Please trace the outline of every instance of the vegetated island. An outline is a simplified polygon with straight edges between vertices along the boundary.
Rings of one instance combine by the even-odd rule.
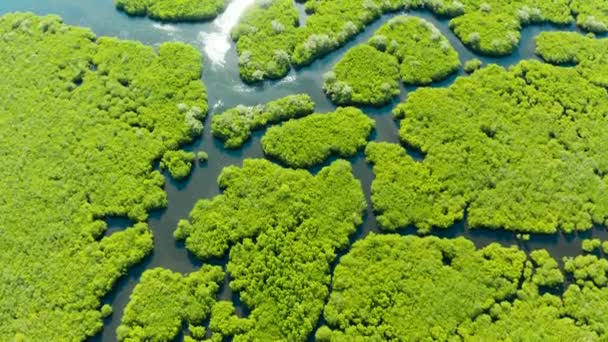
[[[472,242],[463,238],[451,239],[425,237],[371,234],[363,240],[356,242],[350,252],[341,258],[333,277],[331,295],[323,313],[327,325],[316,331],[316,341],[389,340],[464,340],[487,341],[509,340],[580,341],[596,341],[606,338],[606,301],[599,298],[608,294],[607,282],[608,260],[589,255],[564,259],[564,269],[544,250],[533,251],[528,255],[515,247],[506,248],[494,243],[482,249],[476,249]],[[566,275],[574,280],[570,283],[565,283]]]
[[[536,39],[536,54],[540,56],[547,62],[558,65],[574,65],[577,71],[585,78],[597,85],[605,88],[608,87],[608,57],[605,52],[608,47],[608,38],[597,39],[592,34],[584,35],[572,32],[541,32]]]
[[[261,140],[263,150],[266,155],[275,158],[292,167],[303,168],[309,167],[322,162],[333,154],[342,157],[348,157],[353,155],[367,144],[367,140],[375,126],[375,121],[356,108],[352,107],[338,107],[335,112],[313,114],[303,118],[288,121],[282,125],[269,128]]]
[[[227,4],[227,0],[115,0],[115,4],[116,8],[132,16],[146,16],[156,20],[171,22],[182,22],[203,21],[213,19],[223,12]]]
[[[366,44],[358,46],[348,51],[344,56],[325,77],[324,89],[334,103],[345,105],[354,104],[381,106],[391,101],[393,97],[400,93],[398,81],[400,75],[404,83],[415,85],[426,85],[446,78],[460,68],[460,63],[458,54],[449,42],[434,25],[420,18],[403,16],[396,16],[383,25]]]
[[[605,88],[596,85],[580,75],[576,68],[563,68],[535,61],[524,61],[507,71],[495,65],[476,71],[472,76],[459,78],[451,87],[440,89],[422,88],[410,94],[406,102],[395,109],[395,114],[401,120],[400,137],[407,147],[419,149],[426,157],[422,162],[416,162],[398,145],[371,143],[367,149],[368,160],[374,164],[375,181],[372,186],[372,200],[381,227],[390,230],[415,225],[422,233],[434,228],[446,228],[463,218],[466,209],[469,227],[504,229],[525,233],[553,233],[559,230],[567,232],[587,230],[595,224],[605,224],[608,217],[608,190],[604,175],[608,170],[608,137],[605,116],[608,111],[608,94]]]
[[[5,195],[0,199],[0,294],[0,341],[20,340],[43,341],[83,340],[102,329],[102,317],[111,313],[111,307],[101,305],[100,298],[109,292],[116,280],[151,251],[153,242],[151,232],[145,223],[148,209],[163,207],[168,203],[163,189],[164,177],[152,166],[166,151],[174,149],[200,135],[202,127],[200,120],[208,110],[205,89],[201,80],[202,66],[200,53],[190,46],[177,43],[164,44],[155,49],[140,43],[96,36],[88,29],[65,25],[58,17],[17,13],[0,16],[0,91],[3,95],[0,105],[0,152],[3,161],[0,170],[0,188]],[[127,216],[136,223],[131,227],[104,237],[107,216]],[[180,111],[179,105],[200,108],[197,117]]]
[[[117,329],[117,340],[122,341],[173,341],[182,329],[182,322],[186,322],[192,338],[201,339],[205,338],[205,328],[202,324],[210,316],[212,307],[216,302],[216,295],[225,277],[221,267],[204,265],[201,269],[186,276],[161,268],[157,268],[145,271],[130,297],[130,301],[125,309],[121,324]]]
[[[305,5],[308,16],[305,24],[300,25],[297,11],[293,0],[266,0],[253,5],[242,17],[238,26],[233,29],[232,37],[236,43],[241,77],[246,83],[285,77],[292,65],[298,67],[304,66],[340,47],[359,33],[368,25],[384,14],[405,9],[427,9],[440,16],[451,18],[450,27],[465,45],[476,52],[493,56],[503,56],[512,53],[519,43],[522,27],[533,24],[546,23],[565,25],[572,23],[575,19],[581,28],[594,32],[606,32],[608,23],[607,4],[602,0],[511,1],[495,0],[480,1],[476,0],[449,0],[439,1],[417,0],[329,0],[307,1]]]
[[[313,113],[315,105],[310,96],[306,94],[298,94],[284,97],[263,105],[249,106],[239,106],[229,109],[223,113],[212,116],[212,134],[217,138],[224,141],[225,148],[235,149],[241,147],[250,137],[253,131],[264,128],[267,125],[295,118],[299,118]]]
[[[237,317],[231,302],[219,302],[212,310],[210,326],[213,341],[231,337],[240,340],[281,340],[304,341],[313,332],[329,291],[330,267],[336,256],[336,251],[349,245],[349,237],[362,222],[362,214],[366,204],[360,182],[352,175],[351,164],[340,159],[313,176],[306,170],[285,169],[266,160],[246,159],[242,168],[231,166],[224,169],[218,180],[223,193],[211,199],[201,199],[190,213],[190,220],[181,220],[174,234],[177,239],[185,240],[186,248],[200,258],[205,259],[222,256],[229,252],[230,259],[226,268],[231,277],[230,288],[239,293],[241,300],[252,310],[246,319]],[[187,315],[181,315],[182,319],[191,322]],[[153,327],[142,327],[147,331],[153,331]]]

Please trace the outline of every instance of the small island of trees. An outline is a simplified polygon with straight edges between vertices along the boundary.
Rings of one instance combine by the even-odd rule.
[[[212,19],[222,12],[223,12],[227,4],[227,0],[114,0],[117,9],[121,10],[130,15],[135,16],[147,16],[153,19],[157,20],[174,22],[197,21],[202,21]]]

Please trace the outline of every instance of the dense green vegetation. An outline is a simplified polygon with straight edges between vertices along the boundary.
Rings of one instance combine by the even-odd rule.
[[[396,58],[377,50],[369,45],[360,45],[349,50],[341,60],[334,66],[333,70],[324,75],[325,81],[323,88],[326,93],[334,103],[344,105],[355,104],[380,106],[389,102],[400,93],[398,81],[399,77],[399,65]]]
[[[195,154],[191,152],[187,152],[182,150],[175,151],[171,150],[166,152],[161,159],[161,169],[167,168],[174,179],[178,180],[182,180],[187,177],[190,173],[195,160]]]
[[[101,316],[109,314],[107,306],[102,314],[100,298],[108,293],[115,281],[152,250],[152,234],[143,222],[105,237],[106,224],[104,218],[111,215],[126,216],[137,222],[146,220],[148,209],[166,206],[166,194],[162,191],[163,176],[153,169],[153,161],[160,159],[166,150],[174,149],[201,133],[192,124],[199,121],[180,112],[178,104],[207,111],[205,89],[200,79],[202,70],[200,54],[192,47],[176,43],[163,44],[155,50],[140,43],[97,37],[88,30],[63,24],[59,18],[52,16],[40,17],[29,14],[10,14],[0,17],[0,94],[0,153],[2,160],[0,171],[0,237],[0,340],[9,341],[18,338],[34,341],[82,340],[96,333],[102,326]]]
[[[251,82],[284,77],[290,69],[291,65],[304,66],[343,45],[364,29],[366,25],[378,18],[384,13],[403,9],[403,0],[323,0],[306,2],[306,10],[309,15],[304,26],[299,26],[298,14],[293,0],[269,0],[260,1],[243,15],[238,26],[233,31],[232,37],[236,41],[241,77],[247,82]]]
[[[137,16],[148,16],[153,19],[165,21],[197,21],[208,20],[214,18],[223,11],[227,3],[227,0],[115,0],[116,7],[130,15]]]
[[[237,43],[241,76],[247,82],[281,78],[287,74],[291,64],[297,67],[306,65],[343,45],[383,14],[405,8],[425,8],[441,16],[451,18],[450,27],[465,45],[476,52],[494,56],[503,56],[512,53],[519,43],[522,26],[546,22],[561,25],[572,23],[574,14],[579,26],[592,32],[606,32],[608,23],[607,4],[602,0],[561,0],[549,1],[527,0],[508,1],[500,0],[445,0],[441,1],[421,0],[322,0],[306,2],[307,19],[305,25],[299,26],[297,11],[292,0],[262,0],[245,14],[233,33],[233,38]],[[424,62],[434,63],[432,58],[426,58]],[[399,38],[410,39],[411,37],[399,34]],[[453,64],[449,63],[446,67],[449,71]]]
[[[271,127],[261,139],[261,143],[265,154],[278,159],[290,166],[304,168],[320,163],[333,154],[343,157],[353,156],[361,148],[365,146],[368,138],[375,126],[375,121],[368,117],[361,110],[351,107],[344,107],[331,113],[315,114],[300,119],[288,121],[281,126]]]
[[[578,26],[590,32],[603,33],[608,32],[608,2],[601,0],[573,0],[570,2],[570,6],[576,17]]]
[[[544,22],[548,22],[556,24],[567,24],[572,22],[571,12],[568,0],[543,1],[531,0],[519,0],[515,1],[493,0],[482,1],[476,0],[454,0],[440,1],[418,0],[408,0],[410,7],[427,8],[438,14],[455,18],[450,21],[450,27],[465,45],[475,51],[483,54],[500,56],[510,54],[516,47],[519,42],[521,28],[526,25]]]
[[[178,334],[184,322],[189,324],[189,330],[196,332],[209,316],[221,283],[224,279],[224,273],[220,267],[214,266],[203,266],[203,268],[186,276],[165,269],[159,268],[148,270],[143,274],[140,281],[134,289],[124,313],[121,323],[117,330],[118,341],[169,341],[174,339]]]
[[[605,328],[607,307],[603,296],[608,295],[607,282],[608,261],[591,255],[565,259],[565,271],[572,274],[578,284],[569,285],[563,296],[544,293],[546,289],[563,286],[565,278],[556,261],[544,250],[534,251],[529,256],[515,247],[506,248],[494,243],[482,249],[475,249],[473,243],[462,238],[450,240],[433,237],[421,238],[412,236],[378,235],[372,234],[365,239],[355,243],[351,251],[341,259],[334,276],[330,298],[324,312],[327,325],[317,331],[316,336],[318,341],[387,340],[399,340],[405,337],[409,340],[540,341],[591,341],[605,338],[608,332]]]
[[[575,65],[580,74],[589,80],[593,83],[603,87],[608,87],[608,58],[605,52],[608,47],[608,39],[596,39],[592,36],[585,36],[572,32],[543,32],[536,37],[536,53],[542,57],[547,62],[560,65]]]
[[[463,68],[466,73],[470,74],[481,68],[483,64],[482,61],[476,58],[466,61]]]
[[[245,160],[242,168],[231,166],[223,170],[218,180],[223,193],[210,200],[205,199],[198,202],[190,215],[190,221],[182,220],[175,232],[176,239],[185,239],[187,249],[202,258],[219,257],[230,251],[230,259],[226,267],[231,277],[230,288],[239,292],[241,300],[252,310],[247,319],[236,317],[231,303],[221,302],[214,306],[210,326],[218,342],[223,337],[234,336],[236,340],[273,341],[277,340],[304,341],[314,328],[323,308],[330,280],[329,270],[338,250],[348,245],[348,238],[362,222],[362,213],[366,205],[360,183],[352,176],[350,163],[338,160],[314,176],[304,170],[285,169],[265,160]]]
[[[447,227],[462,218],[467,207],[469,227],[501,228],[523,232],[552,233],[559,229],[567,232],[588,229],[595,223],[604,224],[608,215],[608,190],[603,176],[608,170],[607,140],[605,115],[608,111],[608,99],[606,90],[591,83],[572,68],[563,68],[532,61],[521,63],[508,71],[494,65],[475,72],[471,77],[459,78],[449,89],[420,89],[410,95],[407,101],[395,110],[396,117],[402,118],[400,136],[406,144],[420,149],[427,156],[422,163],[416,163],[398,146],[383,144],[368,146],[368,158],[375,166],[376,179],[372,188],[374,207],[380,215],[379,221],[384,228],[393,229],[413,224],[424,232],[433,227]]]
[[[361,45],[349,50],[341,60],[336,64],[331,72],[325,75],[324,89],[334,103],[343,104],[384,105],[400,93],[398,81],[399,75],[406,84],[424,85],[441,80],[459,69],[460,63],[458,54],[444,36],[431,23],[415,17],[398,16],[393,18],[380,28],[370,40],[368,45]]]
[[[263,128],[267,125],[294,118],[302,117],[314,112],[315,105],[310,96],[305,94],[287,96],[263,105],[251,106],[238,106],[212,117],[212,134],[216,137],[225,141],[225,148],[239,148],[250,138],[252,131]]]
[[[459,55],[449,42],[433,24],[420,18],[403,16],[397,16],[390,20],[378,30],[370,40],[370,44],[380,50],[397,57],[400,64],[400,74],[404,83],[416,85],[423,85],[442,80],[459,69],[460,65]]]
[[[236,46],[239,59],[239,65],[240,75],[243,80],[250,83],[267,79],[277,79],[285,76],[290,69],[290,57],[296,43],[295,36],[298,23],[298,14],[293,0],[271,0],[269,1],[258,1],[243,14],[238,25],[232,30],[232,39],[237,42]]]

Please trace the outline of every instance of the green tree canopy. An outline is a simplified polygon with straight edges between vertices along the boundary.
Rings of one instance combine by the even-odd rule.
[[[335,112],[313,114],[301,119],[291,120],[280,126],[271,127],[261,139],[262,147],[266,155],[276,158],[293,167],[308,167],[323,161],[333,154],[343,157],[353,156],[361,148],[366,145],[368,138],[375,126],[375,121],[367,116],[360,110],[352,107],[338,108]]]
[[[207,112],[205,89],[201,80],[201,56],[193,47],[176,43],[163,44],[157,49],[134,42],[96,36],[89,30],[63,24],[58,17],[17,13],[0,16],[0,94],[0,153],[2,160],[0,171],[0,188],[5,195],[0,200],[0,292],[0,340],[9,341],[18,335],[33,341],[82,340],[95,334],[102,326],[101,297],[108,293],[116,280],[151,251],[153,240],[148,228],[143,222],[104,238],[106,223],[102,220],[109,215],[127,216],[136,222],[146,220],[148,209],[166,206],[162,175],[153,169],[153,161],[159,159],[165,151],[174,149],[201,133],[192,130],[191,119],[178,109],[179,104],[199,108],[202,116]]]
[[[165,21],[200,21],[213,19],[225,9],[227,3],[226,0],[114,0],[116,7],[130,15],[139,16],[148,16],[153,19]]]
[[[352,176],[350,163],[338,160],[314,176],[304,170],[285,169],[265,160],[245,160],[242,169],[232,166],[225,168],[218,180],[224,192],[212,199],[199,201],[190,214],[190,221],[182,220],[175,234],[176,238],[185,240],[187,249],[202,258],[219,257],[229,252],[230,258],[227,268],[232,280],[229,287],[239,293],[242,300],[252,311],[247,319],[235,318],[231,305],[223,304],[213,309],[211,328],[217,336],[233,335],[236,340],[305,341],[315,326],[329,291],[330,265],[336,257],[336,250],[347,246],[349,237],[362,222],[362,213],[366,205],[360,183]]]
[[[469,226],[527,232],[552,233],[560,229],[567,232],[590,229],[594,223],[605,223],[608,213],[608,193],[603,175],[608,171],[608,156],[604,147],[608,142],[604,117],[608,109],[608,99],[606,90],[591,83],[574,70],[527,60],[507,71],[497,66],[490,66],[476,72],[470,77],[459,78],[452,86],[442,89],[419,89],[395,110],[395,115],[401,119],[400,137],[406,144],[420,149],[427,157],[420,163],[416,163],[399,147],[381,144],[368,148],[368,158],[375,166],[376,177],[372,198],[383,228],[394,229],[413,224],[426,232],[432,227],[449,227],[454,221],[462,218],[467,207]],[[389,153],[397,158],[385,158],[382,153]]]

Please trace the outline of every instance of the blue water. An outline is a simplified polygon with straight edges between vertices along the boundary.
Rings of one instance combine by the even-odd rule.
[[[103,331],[91,340],[98,341],[116,341],[114,332],[119,323],[128,298],[143,272],[148,268],[161,267],[185,273],[198,269],[202,262],[189,254],[181,243],[175,242],[172,235],[179,219],[186,218],[197,200],[212,197],[219,193],[216,181],[222,169],[229,165],[241,165],[244,158],[263,158],[259,140],[264,132],[257,132],[243,148],[237,151],[227,151],[210,134],[210,117],[215,113],[239,104],[253,105],[295,93],[309,93],[315,101],[319,112],[331,111],[335,109],[322,92],[322,75],[330,69],[349,48],[368,40],[375,30],[392,16],[387,15],[374,23],[352,41],[342,48],[298,71],[292,71],[288,77],[280,81],[268,82],[259,86],[248,86],[242,83],[238,75],[237,59],[234,46],[228,51],[223,65],[214,65],[209,55],[205,55],[201,33],[217,30],[212,23],[162,25],[146,18],[131,18],[116,10],[112,0],[2,0],[0,4],[0,14],[15,11],[28,11],[43,15],[56,14],[62,17],[66,23],[91,28],[97,35],[112,36],[140,41],[146,44],[153,45],[168,41],[182,41],[193,45],[203,52],[205,67],[203,79],[207,87],[211,112],[206,122],[203,138],[186,147],[187,150],[209,152],[209,162],[202,166],[197,165],[192,174],[186,181],[176,182],[167,177],[166,189],[169,204],[166,209],[153,212],[150,217],[149,224],[155,235],[155,245],[153,253],[121,279],[103,301],[112,305],[115,313],[106,320]],[[481,247],[493,242],[509,245],[515,244],[527,250],[546,248],[556,258],[579,254],[581,239],[594,236],[608,241],[608,235],[602,227],[578,235],[533,235],[531,240],[525,243],[517,240],[514,234],[502,231],[468,230],[465,222],[460,222],[450,229],[435,234],[447,237],[465,236]],[[449,30],[447,21],[438,19],[428,12],[416,11],[409,14],[425,18],[437,26],[456,48],[463,63],[471,58],[480,58],[485,64],[493,63],[508,67],[524,59],[537,59],[534,53],[534,38],[540,32],[550,30],[575,30],[574,26],[558,27],[547,25],[536,25],[524,29],[519,47],[511,56],[500,58],[490,58],[477,55],[466,49],[453,33]],[[376,121],[376,129],[372,140],[399,143],[398,124],[393,118],[391,112],[395,105],[405,99],[408,92],[415,91],[415,87],[403,87],[400,97],[391,104],[381,108],[367,108],[363,109]],[[373,173],[361,152],[351,159],[355,175],[361,180],[369,203]],[[354,241],[377,229],[376,221],[372,210],[369,206],[365,214],[365,221],[350,241]],[[238,299],[238,295],[230,292],[227,278],[220,295],[222,299],[235,300],[239,314],[244,315],[248,312]],[[110,218],[108,234],[127,227],[131,222],[118,218]],[[445,87],[452,83],[461,72],[434,86]],[[413,151],[411,156],[421,160],[422,155]],[[305,20],[303,8],[299,6],[300,17]],[[416,233],[411,229],[401,232],[405,234]],[[213,263],[225,264],[226,260],[217,260]]]

